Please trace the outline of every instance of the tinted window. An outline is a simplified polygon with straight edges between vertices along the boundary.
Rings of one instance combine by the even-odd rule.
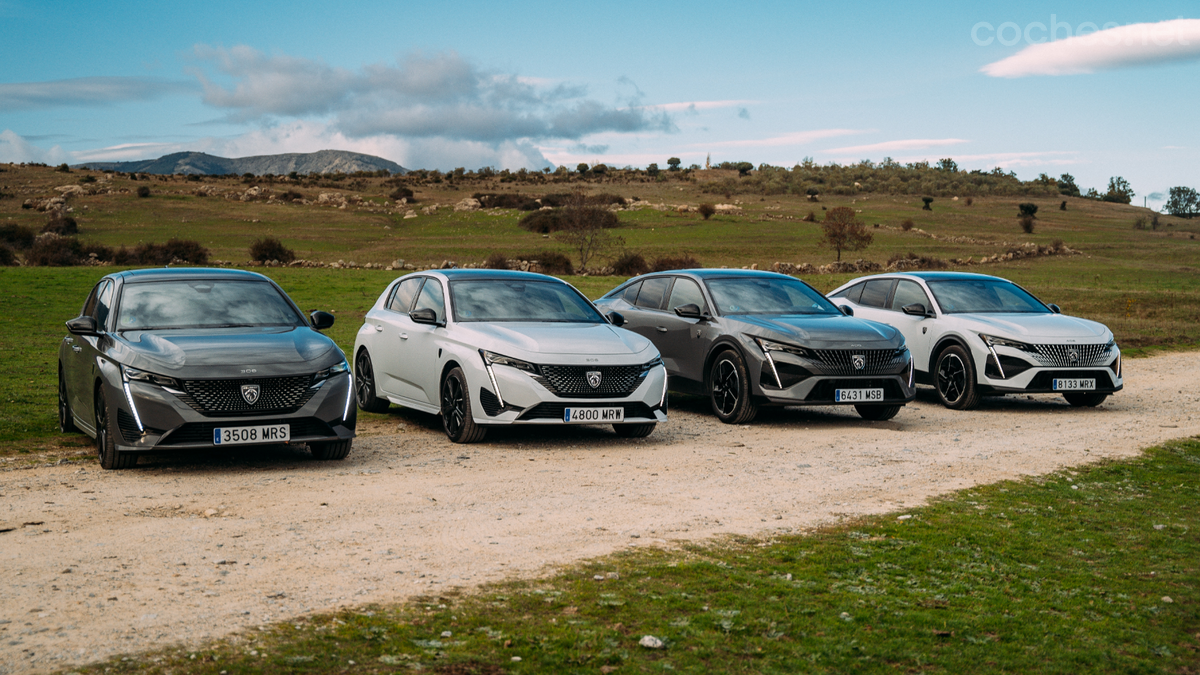
[[[102,330],[106,329],[111,306],[114,284],[107,281],[98,296],[95,308],[95,316],[98,327]]]
[[[894,280],[884,279],[882,280],[873,280],[865,282],[861,297],[859,304],[866,306],[884,308]]]
[[[107,280],[103,280],[95,286],[85,302],[85,304],[81,312],[80,316],[94,316],[95,309],[99,294],[103,286],[107,283]]]
[[[437,279],[427,278],[421,289],[420,294],[415,305],[414,310],[425,309],[434,309],[437,319],[442,321],[445,317],[444,297],[440,283]]]
[[[840,314],[839,310],[817,291],[798,279],[765,277],[761,278],[732,278],[707,280],[706,284],[719,312],[723,314]]]
[[[404,280],[396,287],[391,300],[388,305],[388,309],[398,312],[407,314],[412,306],[412,302],[424,277],[412,277]]]
[[[671,281],[671,277],[658,277],[644,280],[635,304],[640,307],[652,309],[661,309],[667,289]]]
[[[307,322],[300,316],[277,288],[268,282],[216,280],[190,280],[163,282],[129,283],[124,285],[118,312],[117,330],[135,330],[261,326],[306,326]]]
[[[703,311],[706,309],[706,303],[701,290],[695,282],[686,278],[676,278],[676,279],[671,291],[670,299],[667,306],[670,311],[680,306],[688,304],[694,304]]]
[[[1051,313],[1049,309],[1027,292],[1010,282],[1002,280],[978,279],[964,280],[932,281],[928,284],[942,311],[946,313]]]
[[[626,287],[621,295],[622,299],[631,305],[635,303],[642,282],[639,281]]]
[[[565,283],[521,280],[473,280],[451,282],[450,289],[455,321],[531,321],[587,323],[605,323],[604,319],[585,298]]]
[[[902,311],[903,307],[914,303],[919,304],[925,307],[926,311],[932,309],[931,305],[926,295],[919,285],[915,282],[906,280],[898,280],[890,308],[896,311]]]
[[[844,298],[857,304],[860,300],[864,284],[860,283],[847,288],[831,297]]]

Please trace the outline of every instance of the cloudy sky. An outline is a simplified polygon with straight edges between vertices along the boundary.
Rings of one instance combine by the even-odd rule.
[[[1014,2],[976,9],[975,3],[645,2],[323,2],[0,2],[0,161],[70,162],[142,159],[188,149],[230,157],[339,148],[379,155],[411,168],[530,168],[582,162],[641,167],[678,155],[685,164],[727,160],[790,166],[808,156],[822,163],[891,158],[904,162],[953,157],[963,169],[1002,167],[1026,178],[1072,172],[1081,186],[1103,189],[1111,175],[1125,176],[1140,199],[1182,184],[1200,188],[1200,126],[1195,122],[1200,93],[1200,9],[1195,2]]]

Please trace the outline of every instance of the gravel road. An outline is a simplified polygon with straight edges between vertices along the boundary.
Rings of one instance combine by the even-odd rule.
[[[143,458],[137,470],[103,472],[94,461],[0,471],[0,673],[43,672],[122,653],[175,644],[193,645],[251,626],[345,605],[385,602],[511,577],[544,574],[559,565],[631,547],[665,546],[723,535],[798,532],[849,516],[903,510],[947,491],[1111,457],[1127,457],[1161,440],[1200,434],[1200,360],[1193,352],[1126,361],[1126,389],[1096,409],[1072,409],[1055,396],[986,399],[980,410],[966,413],[943,410],[928,389],[890,422],[864,422],[851,409],[825,408],[765,412],[751,425],[727,427],[705,413],[699,399],[684,400],[648,439],[624,440],[601,428],[504,430],[478,445],[453,445],[444,438],[434,418],[393,408],[388,422],[365,430],[346,461],[321,464],[297,448],[270,448],[235,456],[194,454]]]

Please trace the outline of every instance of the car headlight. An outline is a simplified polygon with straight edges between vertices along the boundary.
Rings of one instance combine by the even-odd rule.
[[[758,346],[762,349],[764,353],[777,352],[785,352],[807,358],[813,358],[809,350],[799,346],[773,341],[758,337],[752,335],[752,338]]]
[[[537,366],[529,362],[481,349],[480,354],[486,365],[490,366],[495,365],[504,365],[533,374],[538,374]]]
[[[344,360],[336,365],[318,372],[314,374],[313,379],[314,383],[323,381],[339,374],[349,372],[349,365],[347,361]]]
[[[1030,344],[1018,341],[989,335],[980,333],[979,336],[988,347],[1003,346],[1029,352],[1037,352],[1036,348]]]
[[[171,377],[160,375],[146,371],[132,368],[127,366],[122,366],[122,377],[125,382],[135,381],[148,383],[164,387],[179,389],[181,386],[177,380]]]

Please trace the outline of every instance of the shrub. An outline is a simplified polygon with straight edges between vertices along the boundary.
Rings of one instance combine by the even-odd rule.
[[[5,245],[0,245],[0,266],[6,267],[15,266],[19,264],[16,256],[12,249]]]
[[[903,231],[909,231],[913,229],[915,225],[911,219],[906,219],[901,223],[901,227]]]
[[[655,163],[650,163],[647,168],[646,171],[647,174],[652,177],[658,176],[660,172],[659,166]]]
[[[608,168],[605,164],[601,163],[596,165],[591,168],[592,172],[597,175],[603,175],[607,172]]]
[[[517,193],[476,193],[471,196],[480,202],[482,208],[503,208],[533,211],[541,208],[542,204],[538,203],[535,198]]]
[[[79,264],[83,255],[82,246],[75,237],[46,236],[37,238],[26,257],[26,264],[31,266],[62,267],[74,266]]]
[[[1060,210],[1062,211],[1066,211],[1067,209],[1067,201],[1063,200],[1060,205]]]
[[[31,228],[17,224],[9,223],[0,225],[0,244],[6,245],[12,248],[24,250],[30,248],[33,244],[35,238],[35,234]]]
[[[84,175],[77,180],[81,184],[87,184],[96,182],[96,178],[91,175]]]
[[[1019,220],[1022,231],[1027,234],[1032,234],[1034,231],[1034,216],[1028,215],[1023,215]]]
[[[287,190],[278,196],[277,199],[284,201],[291,202],[297,200],[304,200],[304,195],[294,190]]]
[[[63,163],[55,168],[55,172],[71,173],[71,169],[67,163]]]
[[[626,200],[619,195],[608,193],[598,193],[598,194],[586,196],[584,202],[586,205],[593,206],[624,205]]]
[[[924,210],[932,211],[931,204],[935,199],[931,197],[922,197],[922,201],[924,202],[923,209]]]
[[[139,186],[136,191],[137,197],[142,198],[146,198],[150,196],[151,192],[149,186]]]
[[[62,236],[68,236],[78,234],[78,227],[77,223],[73,218],[63,215],[56,215],[50,219],[41,231],[44,233],[53,233]]]
[[[256,240],[249,248],[249,253],[252,260],[263,262],[275,260],[285,264],[295,261],[295,251],[286,247],[278,238],[268,236]]]
[[[888,265],[890,266],[902,261],[915,261],[915,264],[904,265],[903,268],[908,269],[944,269],[950,266],[947,261],[929,256],[923,255],[919,256],[911,251],[906,254],[897,254],[888,259]]]
[[[586,174],[589,168],[586,163],[579,163],[576,168],[579,174]]]
[[[972,206],[974,202],[972,197],[967,197],[965,201],[966,206],[970,207],[971,206]]]
[[[1148,220],[1144,216],[1138,216],[1135,220],[1132,227],[1136,230],[1145,230]]]
[[[1032,218],[1036,218],[1036,213],[1038,209],[1038,205],[1031,203],[1022,203],[1018,204],[1019,212],[1019,216],[1023,217],[1027,216]]]
[[[540,210],[529,213],[520,219],[519,226],[531,232],[546,234],[556,232],[565,228],[565,221],[562,210]]]
[[[412,190],[408,187],[400,186],[389,194],[390,199],[397,202],[401,201],[402,199],[406,199],[408,203],[416,203],[417,201]]]
[[[502,253],[496,252],[489,255],[482,266],[487,269],[504,270],[508,270],[508,263],[507,265],[508,256]]]
[[[816,217],[814,212],[810,210],[807,215],[802,218],[802,222],[816,222]]]
[[[716,209],[714,205],[706,203],[699,205],[698,210],[699,212],[705,220],[708,220],[712,215],[716,213]]]
[[[631,277],[646,273],[650,271],[650,267],[642,255],[633,251],[624,251],[612,264],[614,273],[618,275]]]
[[[110,247],[97,243],[82,243],[80,250],[80,262],[86,262],[90,258],[94,258],[98,261],[103,262],[113,262],[115,255],[114,250]]]
[[[656,258],[651,262],[651,271],[656,272],[671,270],[700,268],[704,267],[695,257],[690,254],[685,253],[678,256],[667,256]]]
[[[547,274],[574,275],[574,269],[573,264],[568,256],[560,252],[547,250],[543,250],[536,252],[524,254],[517,256],[520,260],[535,261],[539,263],[541,272]]]

